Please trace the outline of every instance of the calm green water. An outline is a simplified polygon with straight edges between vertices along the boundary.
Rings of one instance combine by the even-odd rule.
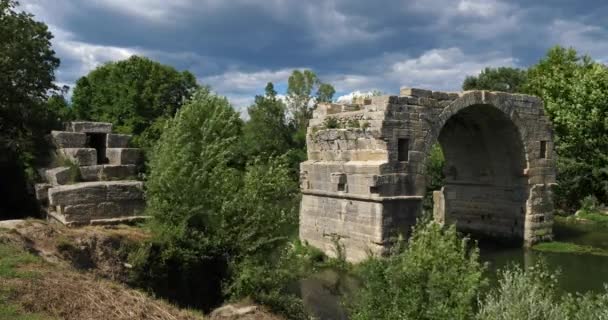
[[[488,263],[488,275],[492,286],[496,284],[497,271],[513,263],[523,266],[530,266],[540,259],[544,259],[551,269],[560,270],[559,287],[562,292],[596,292],[603,290],[604,284],[608,284],[608,257],[562,253],[546,253],[520,248],[505,248],[488,242],[480,244],[481,250],[481,259]],[[359,281],[351,276],[342,274],[330,269],[326,269],[300,282],[300,290],[301,296],[308,311],[319,319],[328,320],[344,320],[348,319],[344,310],[341,305],[342,298],[356,291],[359,287]],[[599,247],[608,248],[608,229],[584,225],[568,225],[557,223],[554,229],[556,240]]]

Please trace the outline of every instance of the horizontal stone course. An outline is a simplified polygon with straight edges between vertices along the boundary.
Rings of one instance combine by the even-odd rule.
[[[116,165],[121,165],[138,164],[141,159],[141,150],[136,148],[106,148],[106,157],[108,158],[109,164]]]
[[[86,133],[112,133],[112,123],[97,122],[79,121],[69,122],[68,127],[69,131],[75,132]]]
[[[52,185],[64,185],[75,181],[70,181],[72,177],[71,169],[68,167],[58,167],[46,170],[45,174],[47,182],[48,182]]]
[[[102,202],[118,200],[134,200],[143,199],[144,195],[143,186],[143,182],[139,181],[103,181],[99,182],[85,182],[71,185],[57,186],[49,189],[49,201],[51,206],[58,205],[66,206],[78,204]]]
[[[97,164],[97,153],[96,149],[92,148],[62,148],[58,150],[59,155],[65,157],[70,160],[74,162],[80,166],[89,166]]]
[[[79,168],[80,172],[80,177],[82,181],[96,181],[119,180],[134,177],[136,174],[136,165],[95,165],[93,166],[84,166]]]
[[[87,138],[85,133],[76,132],[58,131],[51,131],[51,135],[53,140],[54,145],[58,148],[83,148],[86,146],[86,142]]]
[[[107,136],[106,143],[106,147],[109,148],[127,148],[129,145],[130,140],[132,136],[131,135],[123,134],[108,134]]]

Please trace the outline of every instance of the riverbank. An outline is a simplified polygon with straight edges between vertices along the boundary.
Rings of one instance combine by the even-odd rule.
[[[576,215],[567,217],[555,216],[554,233],[555,237],[553,242],[540,243],[532,247],[533,250],[544,252],[560,253],[581,254],[604,256],[608,256],[608,216],[602,213],[590,212],[580,212]]]
[[[282,319],[267,312],[265,308],[247,302],[221,307],[207,316],[198,311],[183,309],[130,287],[125,283],[130,266],[127,262],[128,248],[148,237],[147,232],[140,228],[128,226],[70,228],[54,225],[38,220],[0,221],[0,319],[22,320],[79,319],[150,319],[165,320],[173,319],[198,320],[205,319],[218,320],[222,319],[241,320]]]

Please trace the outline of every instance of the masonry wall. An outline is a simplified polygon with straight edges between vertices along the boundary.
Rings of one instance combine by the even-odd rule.
[[[529,243],[551,238],[551,188],[555,181],[555,165],[550,124],[542,111],[542,103],[537,97],[481,91],[449,93],[405,88],[399,96],[384,96],[361,99],[350,104],[320,104],[315,111],[307,132],[308,160],[301,164],[301,187],[303,195],[300,214],[300,237],[330,254],[334,254],[336,240],[345,246],[348,260],[358,261],[370,254],[383,254],[397,235],[408,235],[421,210],[421,201],[426,189],[426,160],[433,144],[440,143],[446,152],[448,181],[443,192],[436,193],[435,216],[439,222],[454,223],[462,230],[485,233],[493,236],[522,238]]]

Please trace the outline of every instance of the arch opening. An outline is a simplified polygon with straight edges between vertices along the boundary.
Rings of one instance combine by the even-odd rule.
[[[443,188],[433,193],[433,211],[435,219],[442,223],[455,224],[458,230],[478,236],[513,240],[519,242],[523,241],[528,187],[524,171],[527,166],[523,143],[517,127],[505,113],[490,105],[478,104],[464,108],[449,118],[441,129],[438,138],[445,160],[443,169],[444,179]]]

